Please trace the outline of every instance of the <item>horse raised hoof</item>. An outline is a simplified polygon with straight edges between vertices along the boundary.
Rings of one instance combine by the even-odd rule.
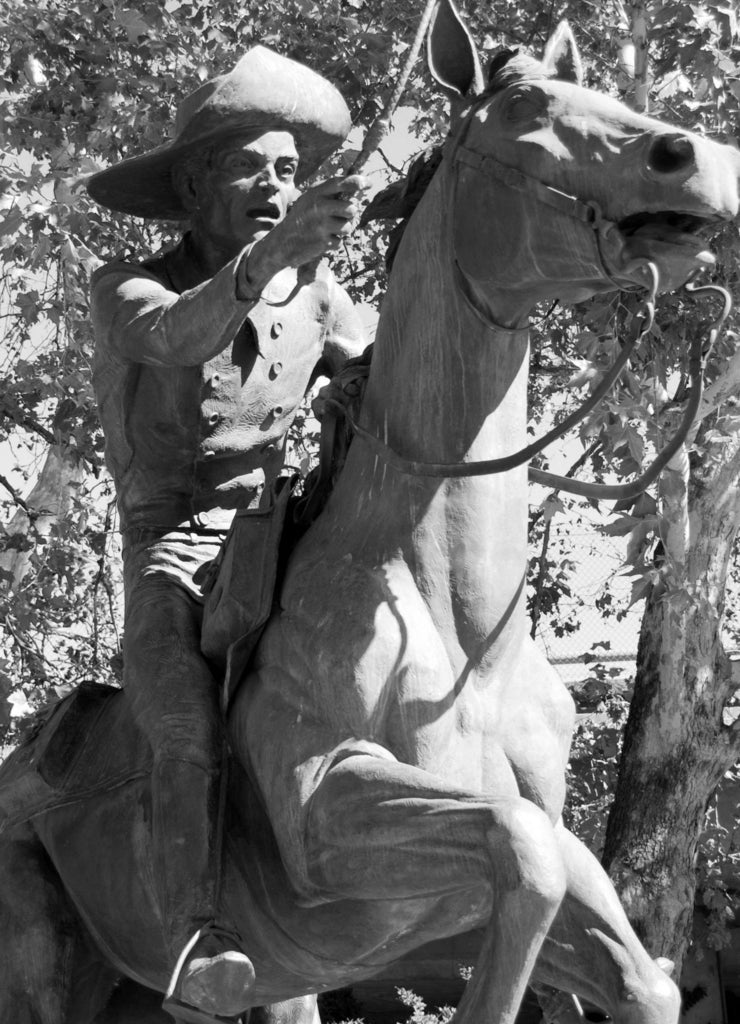
[[[229,948],[234,939],[209,926],[197,932],[184,949],[178,961],[162,1007],[181,1024],[238,1024],[250,1004],[255,982],[255,972],[251,960],[240,950]]]

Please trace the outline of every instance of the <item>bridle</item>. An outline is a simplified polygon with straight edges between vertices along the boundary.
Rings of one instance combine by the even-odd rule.
[[[652,328],[659,281],[658,269],[654,263],[642,259],[627,269],[635,270],[640,263],[646,270],[650,283],[630,337],[625,341],[618,356],[598,385],[581,406],[536,441],[509,455],[492,459],[458,463],[431,463],[405,458],[358,423],[341,403],[328,399],[326,404],[345,417],[357,436],[384,462],[398,471],[409,475],[442,478],[463,478],[506,472],[527,462],[583,420],[605,396],[617,380],[632,354]],[[673,437],[660,451],[645,471],[630,482],[613,485],[583,482],[530,467],[528,476],[536,483],[588,498],[615,500],[635,499],[653,483],[684,443],[696,418],[702,397],[705,363],[732,308],[732,299],[727,290],[717,285],[697,285],[690,280],[683,288],[692,294],[713,293],[722,299],[722,310],[710,326],[707,344],[699,337],[693,338],[689,351],[688,370],[691,387],[682,418]],[[455,171],[462,164],[517,191],[522,192],[592,229],[600,265],[605,277],[620,290],[625,290],[614,278],[606,263],[601,243],[608,231],[618,229],[616,224],[605,219],[597,203],[583,201],[502,163],[489,154],[480,153],[467,144],[467,136],[478,102],[468,113],[460,135],[453,143],[452,160]],[[476,303],[466,275],[452,246],[453,281],[464,302],[489,329],[511,333],[527,333],[529,328],[509,328],[496,324],[485,309]]]

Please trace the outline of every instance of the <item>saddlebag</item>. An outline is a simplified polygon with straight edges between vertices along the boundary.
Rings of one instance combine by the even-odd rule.
[[[280,558],[280,545],[289,499],[295,483],[295,478],[281,477],[276,483],[269,507],[262,509],[245,509],[237,512],[204,589],[204,608],[201,641],[201,648],[205,656],[227,672],[227,689],[237,681],[238,676],[245,667],[271,612]]]

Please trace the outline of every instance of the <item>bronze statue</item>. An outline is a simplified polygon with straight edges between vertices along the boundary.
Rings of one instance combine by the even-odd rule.
[[[343,140],[350,114],[335,89],[313,72],[260,46],[248,52],[230,73],[201,87],[180,105],[175,140],[146,155],[127,160],[91,178],[88,189],[101,204],[133,215],[190,221],[178,247],[141,262],[115,261],[96,273],[93,284],[92,309],[96,340],[94,380],[106,442],[106,459],[115,481],[122,534],[126,605],[123,648],[124,686],[136,722],[153,748],[152,815],[156,884],[174,972],[165,1004],[183,1021],[236,1016],[248,1007],[255,974],[237,933],[216,916],[220,788],[224,743],[215,670],[201,652],[202,570],[215,560],[237,510],[270,508],[289,426],[307,388],[319,371],[331,375],[362,350],[362,331],[349,298],[323,264],[309,285],[296,290],[297,268],[339,245],[357,210],[351,198],[361,180],[330,181],[301,195],[296,186]],[[257,592],[263,585],[256,559],[245,578]]]
[[[526,984],[576,993],[605,1010],[617,1024],[676,1024],[680,1007],[677,987],[641,947],[601,866],[560,821],[574,708],[565,687],[529,638],[525,606],[527,472],[525,465],[497,475],[469,475],[473,462],[518,450],[525,442],[529,310],[548,297],[571,301],[621,288],[676,287],[706,259],[702,230],[737,215],[740,159],[733,149],[649,119],[580,86],[578,53],[568,31],[556,32],[541,63],[521,53],[502,54],[485,81],[467,32],[449,0],[440,0],[429,40],[429,67],[453,104],[450,132],[441,161],[400,242],[379,325],[360,425],[329,503],[291,555],[276,608],[229,710],[230,770],[217,916],[238,931],[256,974],[248,1000],[255,1006],[353,984],[426,942],[480,926],[486,931],[479,959],[456,1014],[459,1024],[513,1024]],[[124,976],[163,993],[171,976],[170,951],[162,934],[153,869],[151,753],[121,697],[90,694],[75,712],[85,747],[70,751],[61,714],[2,766],[0,800],[5,815],[0,860],[0,906],[12,916],[0,978],[0,1017],[65,1024],[93,1022],[116,978]],[[21,950],[36,942],[32,981]],[[445,478],[424,468],[439,464],[453,467]],[[39,995],[54,991],[53,1010]]]

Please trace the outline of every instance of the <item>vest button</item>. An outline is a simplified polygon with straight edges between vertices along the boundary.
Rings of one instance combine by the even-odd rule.
[[[271,379],[277,378],[282,371],[284,365],[279,361],[275,361],[271,366],[269,371],[269,375]]]
[[[275,338],[279,337],[283,330],[283,326],[281,322],[276,321],[272,324],[271,331],[271,337]]]
[[[273,416],[278,417],[282,415],[284,411],[284,407],[280,405],[276,405],[272,410]]]

